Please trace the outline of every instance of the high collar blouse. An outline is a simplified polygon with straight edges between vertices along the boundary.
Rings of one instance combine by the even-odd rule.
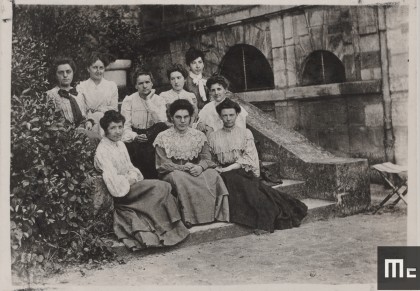
[[[46,92],[48,97],[52,99],[54,103],[56,110],[57,111],[61,111],[66,119],[71,122],[73,123],[74,121],[70,100],[59,95],[58,92],[61,89],[57,86],[52,89]],[[77,103],[78,104],[83,117],[87,116],[86,115],[86,109],[85,107],[83,95],[78,91],[78,95],[76,96],[69,94],[73,97],[74,97]]]
[[[130,188],[129,180],[132,179],[136,181],[140,181],[143,180],[143,176],[139,170],[132,165],[125,144],[121,141],[114,142],[106,137],[103,137],[96,150],[94,161],[95,167],[102,172],[102,176],[107,187],[112,196],[117,197],[123,197],[129,192]]]
[[[251,171],[256,177],[260,176],[259,160],[257,150],[254,141],[254,137],[249,129],[248,129],[235,126],[231,128],[223,128],[209,134],[209,144],[211,152],[217,164],[222,165],[237,163],[246,171]]]
[[[201,122],[210,127],[215,131],[216,131],[223,128],[223,122],[220,117],[216,110],[216,106],[218,105],[215,101],[211,101],[202,108],[198,115],[198,123]],[[236,126],[243,128],[246,128],[246,118],[248,114],[245,109],[241,106],[241,111],[238,115],[236,121]]]
[[[92,79],[88,79],[83,81],[77,86],[77,90],[83,94],[86,107],[87,110],[93,112],[105,112],[109,110],[114,110],[118,111],[118,90],[117,86],[114,81],[109,81],[103,78],[97,86]]]
[[[121,113],[126,119],[124,126],[124,130],[123,141],[132,141],[137,135],[132,129],[132,127],[139,129],[146,129],[159,122],[167,122],[166,111],[166,104],[164,99],[160,96],[155,94],[146,100],[140,97],[139,93],[136,92],[124,98],[121,108]]]

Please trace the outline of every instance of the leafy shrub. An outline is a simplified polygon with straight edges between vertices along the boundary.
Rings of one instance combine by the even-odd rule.
[[[47,80],[47,68],[49,48],[43,35],[29,33],[28,24],[14,26],[12,67],[11,154],[10,204],[12,263],[12,269],[24,275],[34,268],[52,268],[56,262],[82,262],[90,260],[100,261],[113,257],[111,249],[101,240],[112,231],[112,219],[110,212],[100,217],[94,217],[89,180],[97,174],[93,167],[94,149],[86,137],[78,133],[73,125],[69,123],[55,110],[53,105],[44,92],[53,86]]]

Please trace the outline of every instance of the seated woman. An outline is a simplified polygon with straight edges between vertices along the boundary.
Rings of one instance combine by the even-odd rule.
[[[99,122],[105,133],[105,136],[98,145],[94,159],[95,167],[102,172],[103,179],[110,193],[114,198],[114,231],[119,240],[132,250],[153,247],[170,246],[179,243],[188,236],[189,232],[182,223],[175,199],[171,194],[171,185],[165,182],[157,180],[144,180],[140,171],[132,165],[126,147],[121,140],[124,126],[125,119],[119,112],[111,110],[106,112]]]
[[[166,112],[166,104],[162,97],[156,94],[153,88],[153,82],[151,72],[137,72],[134,81],[137,92],[125,97],[122,103],[121,109],[121,113],[126,119],[124,127],[125,131],[122,140],[126,145],[128,151],[132,162],[135,167],[139,168],[146,179],[158,179],[158,174],[155,165],[155,149],[153,145],[154,140],[158,134],[168,128]]]
[[[175,64],[170,68],[168,69],[167,74],[169,80],[171,84],[172,88],[171,90],[162,92],[160,95],[165,101],[168,108],[175,100],[181,99],[185,99],[189,101],[193,106],[194,112],[192,116],[192,121],[194,122],[198,113],[197,100],[195,94],[184,90],[185,79],[188,75],[185,69],[179,64]]]
[[[99,124],[100,119],[107,110],[114,110],[118,111],[118,89],[115,82],[104,79],[104,72],[109,63],[109,59],[106,55],[99,53],[92,53],[87,61],[88,65],[87,70],[89,72],[90,78],[82,82],[77,86],[77,90],[81,92],[83,95],[88,118],[89,118],[95,121],[94,130],[102,133]]]
[[[223,128],[223,123],[218,114],[216,110],[216,106],[221,103],[227,98],[228,93],[228,81],[222,76],[219,75],[210,77],[207,81],[207,87],[209,88],[212,101],[204,106],[200,112],[198,116],[197,129],[204,132],[208,135],[210,132],[218,130]],[[249,114],[242,107],[238,117],[236,123],[238,127],[246,128],[246,116]]]
[[[170,183],[174,192],[173,194],[178,197],[179,204],[183,221],[187,227],[197,224],[207,223],[215,221],[229,221],[228,192],[219,174],[213,169],[216,165],[212,162],[206,137],[203,133],[190,127],[190,122],[193,111],[193,106],[188,100],[176,100],[171,105],[169,109],[169,113],[175,126],[159,134],[155,140],[154,144],[156,148],[156,167],[162,179]]]
[[[201,110],[206,104],[210,102],[208,90],[206,86],[207,78],[203,76],[204,64],[204,56],[203,52],[192,47],[186,52],[185,57],[186,63],[189,69],[189,74],[186,79],[185,86],[186,91],[194,93],[196,97],[198,110]]]
[[[94,123],[92,119],[86,119],[86,111],[82,94],[72,87],[73,78],[76,71],[76,66],[74,62],[71,58],[63,57],[57,57],[54,61],[50,69],[50,73],[51,79],[56,81],[57,85],[47,92],[47,96],[53,100],[56,110],[57,111],[61,112],[66,120],[76,125],[78,131],[87,135],[92,142],[98,142],[102,138],[97,132],[91,131]]]
[[[284,229],[299,226],[301,221],[307,215],[307,206],[300,201],[284,193],[279,192],[264,184],[262,184],[258,178],[260,174],[258,154],[254,142],[253,136],[250,130],[236,125],[236,121],[238,116],[241,111],[240,105],[230,99],[226,99],[215,108],[223,121],[223,128],[215,132],[210,133],[209,140],[209,144],[214,158],[219,166],[215,169],[220,172],[229,192],[230,217],[230,221],[236,223],[248,226],[259,230],[263,230],[272,232],[276,229]]]

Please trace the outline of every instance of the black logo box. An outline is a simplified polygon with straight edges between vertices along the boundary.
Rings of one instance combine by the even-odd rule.
[[[420,290],[420,246],[406,246],[390,247],[380,246],[378,249],[378,262],[377,260],[378,272],[378,290]],[[389,263],[388,269],[389,271],[388,278],[385,278],[385,259],[403,259],[403,278],[400,278],[400,267],[396,266],[395,278],[392,277],[392,267]],[[407,268],[411,269],[415,268],[415,270],[411,270],[411,274],[417,276],[414,278],[407,278]]]

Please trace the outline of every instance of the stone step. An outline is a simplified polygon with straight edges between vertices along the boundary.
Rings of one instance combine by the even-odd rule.
[[[190,236],[185,241],[174,247],[154,249],[149,249],[132,253],[121,243],[120,243],[115,240],[109,240],[108,242],[119,256],[134,255],[145,256],[145,255],[154,253],[167,251],[199,244],[224,239],[240,237],[253,233],[253,229],[239,225],[231,223],[218,222],[204,225],[195,226],[190,229]],[[308,198],[302,200],[308,207],[308,214],[301,223],[308,223],[333,217],[335,213],[335,202]]]
[[[272,186],[273,189],[286,193],[296,198],[301,200],[306,198],[307,197],[305,192],[306,188],[305,185],[305,181],[294,180],[286,179],[282,179],[283,184],[279,184]]]

